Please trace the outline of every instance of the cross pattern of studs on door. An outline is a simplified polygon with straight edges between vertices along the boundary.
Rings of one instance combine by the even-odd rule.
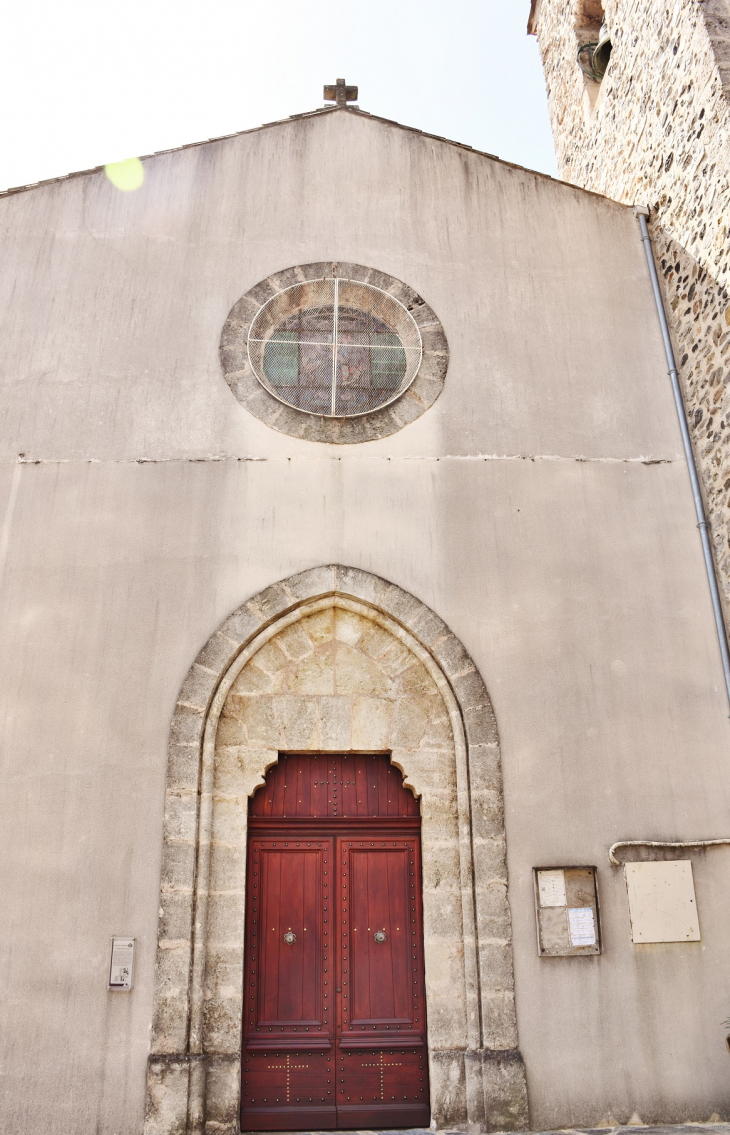
[[[287,1052],[285,1064],[271,1064],[267,1065],[268,1069],[273,1070],[286,1069],[286,1103],[290,1102],[290,1070],[309,1069],[309,1064],[290,1064],[291,1058]]]
[[[383,1053],[381,1050],[378,1061],[363,1063],[361,1067],[365,1068],[374,1067],[379,1068],[380,1076],[380,1099],[385,1100],[384,1087],[384,1067],[401,1067],[401,1061],[386,1061]]]

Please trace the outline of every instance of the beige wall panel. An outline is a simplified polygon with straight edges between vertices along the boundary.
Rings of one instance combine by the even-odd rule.
[[[693,882],[691,861],[674,861],[627,863],[624,868],[628,897],[633,943],[645,943],[700,941],[701,937]]]

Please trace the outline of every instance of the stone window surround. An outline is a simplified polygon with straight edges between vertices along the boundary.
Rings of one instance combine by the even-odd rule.
[[[183,685],[172,722],[164,823],[161,910],[175,896],[174,931],[161,912],[145,1125],[145,1135],[233,1134],[239,1131],[237,1113],[241,1063],[240,1040],[236,1051],[217,1052],[205,1039],[212,1034],[209,984],[206,965],[216,742],[219,719],[231,687],[250,659],[280,632],[317,611],[333,606],[374,621],[418,658],[437,687],[447,709],[454,740],[461,904],[466,998],[466,1040],[460,1052],[441,1053],[447,1064],[436,1068],[431,1052],[433,1114],[437,1125],[467,1124],[472,1131],[523,1129],[529,1126],[524,1066],[517,1045],[499,750],[496,723],[484,683],[461,643],[429,608],[393,584],[358,569],[329,565],[294,575],[251,598],[228,618],[200,652]],[[475,804],[472,786],[487,769],[491,805]],[[268,752],[246,788],[249,796],[261,782],[272,762]]]
[[[607,20],[603,0],[581,0],[575,9],[574,25],[576,49],[593,40],[598,36],[601,26]],[[600,81],[591,78],[581,71],[583,85],[583,110],[587,130],[592,129],[601,106],[606,96],[609,84],[605,82],[606,75]]]
[[[223,327],[220,345],[220,358],[224,376],[234,395],[243,406],[267,425],[285,434],[309,441],[340,444],[365,442],[390,436],[418,418],[436,401],[443,387],[448,361],[448,345],[441,323],[429,305],[407,284],[383,272],[357,264],[328,261],[295,266],[268,276],[243,295],[232,308]],[[264,388],[254,373],[248,357],[248,336],[251,323],[262,306],[277,293],[294,284],[333,276],[373,285],[391,295],[406,307],[419,328],[423,349],[420,367],[412,383],[395,401],[362,416],[350,418],[326,418],[303,412],[280,401]]]

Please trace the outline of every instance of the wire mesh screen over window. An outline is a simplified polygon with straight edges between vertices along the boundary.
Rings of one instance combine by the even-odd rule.
[[[385,405],[402,395],[414,379],[421,363],[422,347],[419,329],[406,308],[391,295],[371,285],[340,278],[328,278],[295,285],[273,296],[260,310],[251,324],[248,341],[249,360],[259,381],[281,401],[307,413],[329,417],[351,417],[365,414]]]

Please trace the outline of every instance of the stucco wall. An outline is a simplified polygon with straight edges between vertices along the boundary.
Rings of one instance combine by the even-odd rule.
[[[605,860],[608,844],[623,837],[691,838],[724,834],[728,811],[728,718],[699,545],[643,254],[631,211],[584,192],[355,113],[338,111],[149,160],[142,190],[122,196],[98,173],[3,199],[5,332],[0,345],[7,415],[2,433],[2,652],[4,900],[2,960],[3,1133],[46,1129],[138,1135],[142,1126],[157,922],[167,735],[180,684],[203,643],[242,600],[294,572],[323,563],[347,563],[392,580],[433,608],[465,645],[492,695],[502,744],[519,1041],[526,1062],[533,1126],[595,1123],[603,1118],[700,1119],[730,1111],[722,1018],[728,1015],[727,856],[719,850],[695,862],[702,943],[651,949],[630,945],[624,882]],[[373,265],[422,293],[443,324],[451,355],[443,394],[421,419],[387,439],[350,447],[318,445],[274,432],[242,410],[223,380],[217,354],[221,327],[235,300],[259,280],[289,265],[329,259]],[[531,867],[596,863],[606,952],[593,960],[536,957]],[[133,933],[139,946],[136,986],[130,996],[105,992],[110,934]]]

